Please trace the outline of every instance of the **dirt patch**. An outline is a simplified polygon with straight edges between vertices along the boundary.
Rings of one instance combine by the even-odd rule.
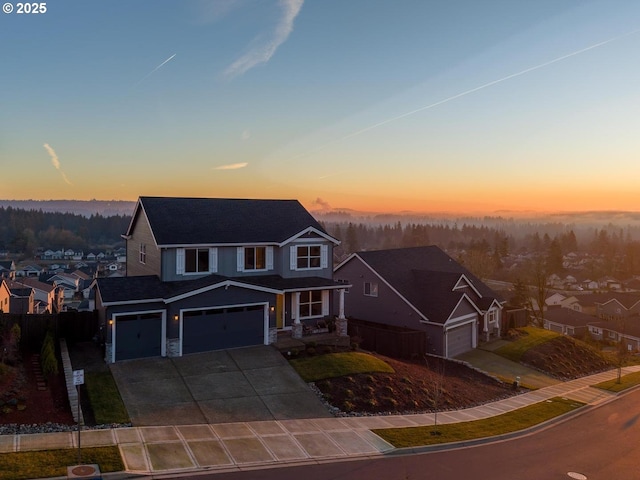
[[[592,374],[612,368],[614,366],[594,349],[571,338],[560,336],[533,348],[526,352],[521,359],[521,363],[528,365],[556,378],[564,380],[572,379]]]
[[[512,387],[457,362],[430,357],[425,361],[402,361],[379,355],[372,354],[391,365],[396,372],[392,374],[383,373],[359,374],[318,381],[316,385],[327,402],[343,412],[369,414],[419,412],[462,409],[501,399],[518,393]]]
[[[17,424],[44,424],[49,423],[70,425],[74,424],[69,404],[64,376],[61,366],[58,375],[49,375],[44,380],[44,386],[39,375],[38,355],[31,352],[23,352],[20,360],[16,366],[5,367],[6,371],[0,378],[0,425]]]

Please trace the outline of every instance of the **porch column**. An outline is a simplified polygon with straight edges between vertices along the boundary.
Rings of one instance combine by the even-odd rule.
[[[339,289],[339,315],[336,321],[336,329],[338,336],[344,337],[348,336],[348,325],[344,310],[345,289]]]
[[[292,311],[293,320],[294,320],[292,327],[292,338],[302,338],[303,329],[302,325],[300,321],[300,307],[299,309],[300,301],[300,292],[295,292],[293,296],[294,302],[293,300],[294,305]]]

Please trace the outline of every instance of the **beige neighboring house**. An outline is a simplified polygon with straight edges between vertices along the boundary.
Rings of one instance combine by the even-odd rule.
[[[34,300],[40,304],[37,313],[58,313],[62,307],[62,290],[54,286],[54,285],[42,282],[36,279],[26,277],[28,278],[22,278],[16,282],[21,284],[34,290]]]
[[[34,289],[10,280],[2,279],[0,286],[0,309],[3,313],[22,314],[30,314],[34,313]]]

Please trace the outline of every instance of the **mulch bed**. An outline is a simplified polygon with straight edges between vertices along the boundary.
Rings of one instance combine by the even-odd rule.
[[[513,387],[457,362],[430,357],[422,361],[400,360],[373,354],[391,365],[396,372],[392,374],[382,373],[358,374],[318,381],[316,385],[327,402],[343,412],[351,414],[375,414],[421,412],[468,408],[517,394]]]
[[[38,354],[26,351],[22,353],[20,362],[15,366],[7,366],[5,375],[0,376],[0,425],[17,424],[44,424],[48,423],[69,425],[73,425],[74,421],[69,404],[64,376],[61,365],[57,375],[50,375],[45,378],[43,388]]]

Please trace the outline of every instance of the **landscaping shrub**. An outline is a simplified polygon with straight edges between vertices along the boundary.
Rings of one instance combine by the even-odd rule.
[[[58,362],[55,348],[54,337],[51,331],[48,331],[43,342],[41,350],[41,364],[43,375],[57,374],[59,370],[58,367]]]

